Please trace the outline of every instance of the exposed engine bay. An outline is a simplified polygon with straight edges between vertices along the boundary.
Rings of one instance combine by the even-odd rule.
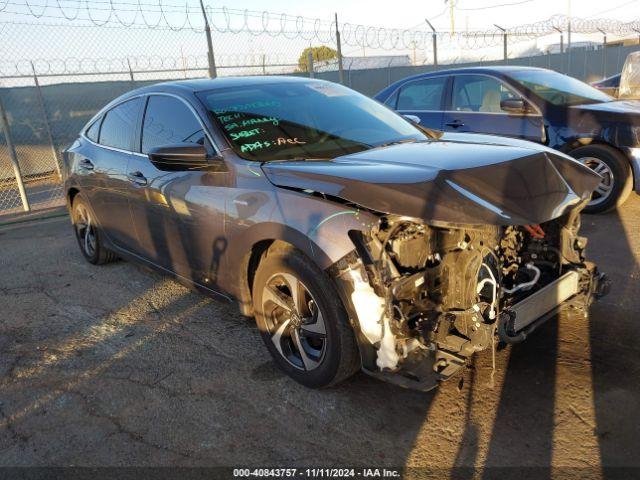
[[[354,327],[359,336],[363,366],[367,372],[411,388],[429,389],[460,371],[474,352],[492,348],[494,354],[499,343],[516,343],[522,341],[539,325],[568,303],[584,308],[594,296],[606,293],[607,281],[584,256],[587,239],[579,236],[580,207],[563,216],[539,225],[508,226],[474,225],[453,228],[427,225],[413,219],[390,215],[381,217],[378,225],[367,232],[352,230],[349,234],[356,250],[336,264],[336,275],[348,292],[350,307],[357,317]]]

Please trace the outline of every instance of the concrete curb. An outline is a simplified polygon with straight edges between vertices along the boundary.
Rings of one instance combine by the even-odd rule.
[[[17,216],[7,216],[6,221],[0,215],[0,227],[36,221],[40,221],[53,218],[68,216],[68,212],[66,207],[57,207],[41,211],[28,213]]]

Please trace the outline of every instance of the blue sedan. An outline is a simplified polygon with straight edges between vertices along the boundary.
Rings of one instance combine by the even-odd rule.
[[[594,170],[603,178],[585,211],[592,213],[606,212],[624,203],[632,190],[640,191],[640,101],[619,101],[581,81],[550,70],[526,67],[499,66],[452,69],[417,75],[400,80],[378,93],[376,99],[425,127],[450,132],[461,132],[491,134],[519,138],[544,144],[569,154]]]

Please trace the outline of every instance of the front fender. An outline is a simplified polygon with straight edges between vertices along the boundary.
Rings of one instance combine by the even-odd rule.
[[[270,194],[270,203],[273,207],[267,216],[263,210],[256,212],[255,216],[232,220],[228,230],[229,245],[227,265],[241,267],[227,269],[232,282],[228,287],[229,291],[246,306],[250,300],[247,274],[252,253],[261,245],[272,241],[279,240],[290,244],[301,251],[321,270],[326,270],[343,257],[355,249],[347,233],[355,229],[362,230],[369,229],[378,222],[379,217],[369,211],[314,195],[287,189],[279,189]]]

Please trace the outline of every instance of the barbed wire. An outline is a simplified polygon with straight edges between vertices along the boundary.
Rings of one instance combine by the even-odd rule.
[[[178,31],[189,30],[200,32],[204,30],[204,18],[200,7],[184,3],[153,2],[141,0],[0,0],[0,21],[7,21],[3,16],[10,16],[26,17],[39,22],[55,20],[77,25],[105,27],[159,29]],[[225,7],[213,7],[209,5],[205,9],[208,21],[213,31],[222,34],[248,34],[254,36],[266,35],[275,38],[300,39],[308,42],[335,43],[336,21],[327,21],[316,18],[265,11],[243,10]],[[454,44],[466,48],[483,48],[501,45],[503,34],[508,34],[510,43],[533,39],[568,30],[569,22],[573,33],[589,34],[603,32],[620,36],[640,32],[640,19],[625,22],[608,19],[595,19],[569,18],[563,15],[555,15],[545,20],[509,28],[504,32],[496,28],[459,32],[436,32],[440,43],[446,45]],[[346,22],[339,25],[342,44],[347,46],[386,50],[392,50],[417,48],[430,49],[432,32],[424,28],[399,29],[357,24]]]
[[[126,73],[130,71],[138,73],[151,72],[163,70],[206,70],[208,66],[207,55],[162,56],[156,55],[150,56],[132,56],[112,58],[87,58],[43,59],[11,61],[0,61],[0,77],[31,77],[35,73],[39,76],[64,76],[118,73]],[[289,57],[283,54],[233,54],[217,56],[218,68],[293,66]]]

